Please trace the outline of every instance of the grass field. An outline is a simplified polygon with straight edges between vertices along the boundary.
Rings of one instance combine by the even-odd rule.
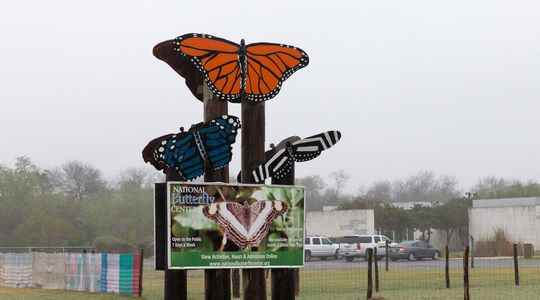
[[[451,269],[451,289],[445,289],[444,284],[444,274],[442,270],[430,268],[400,268],[380,273],[380,284],[381,290],[379,295],[391,300],[412,299],[463,299],[463,281],[460,269]],[[540,268],[534,267],[520,269],[521,287],[514,287],[514,274],[512,268],[488,268],[471,270],[471,299],[511,299],[515,300],[540,299]],[[301,271],[301,291],[299,299],[305,300],[310,299],[320,300],[333,299],[365,299],[367,282],[365,268],[352,268],[339,270],[321,269],[317,270],[307,269]],[[0,300],[85,300],[89,299],[110,300],[133,299],[125,296],[31,289],[20,289],[0,288]],[[161,272],[145,270],[143,299],[152,300],[162,299],[163,276]],[[203,299],[203,273],[199,271],[191,271],[188,284],[190,299]]]

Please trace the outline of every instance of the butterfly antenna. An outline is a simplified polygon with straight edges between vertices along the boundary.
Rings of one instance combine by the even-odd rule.
[[[226,199],[220,188],[217,189],[217,190],[224,202],[226,202]]]

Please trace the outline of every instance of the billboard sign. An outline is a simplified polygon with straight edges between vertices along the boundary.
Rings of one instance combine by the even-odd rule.
[[[168,269],[255,268],[293,268],[303,266],[304,258],[303,240],[304,236],[304,188],[296,186],[261,185],[211,183],[168,182],[167,189]]]

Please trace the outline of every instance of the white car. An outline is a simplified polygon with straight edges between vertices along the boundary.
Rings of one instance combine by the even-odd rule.
[[[314,257],[318,257],[324,260],[329,257],[331,257],[335,259],[339,259],[338,245],[334,244],[331,240],[326,237],[322,236],[310,236],[305,238],[305,242],[304,253],[305,261],[310,261]]]
[[[394,247],[398,244],[392,242],[392,240],[387,237],[383,235],[352,235],[335,238],[333,239],[339,243],[339,254],[344,257],[348,261],[353,261],[355,257],[362,257],[366,258],[366,250],[370,248],[373,249],[377,248],[377,258],[380,259],[386,255],[386,241],[388,241],[390,247]]]

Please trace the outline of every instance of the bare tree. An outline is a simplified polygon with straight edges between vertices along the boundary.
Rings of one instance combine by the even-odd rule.
[[[388,202],[392,200],[392,185],[390,181],[379,181],[372,184],[364,195],[365,200],[376,201],[381,201]]]
[[[334,187],[334,197],[335,202],[338,202],[340,196],[343,189],[346,185],[349,179],[350,179],[350,175],[345,172],[344,170],[337,170],[339,171],[332,172],[330,175],[335,184]]]
[[[313,175],[311,176],[304,177],[296,180],[296,184],[300,185],[305,187],[306,197],[306,210],[322,210],[323,205],[324,203],[323,192],[326,187],[326,184],[321,176],[317,175]]]
[[[444,175],[437,177],[432,171],[422,171],[403,180],[398,180],[392,183],[392,187],[393,201],[402,202],[445,202],[451,199],[457,198],[460,194],[457,180],[453,177]]]
[[[70,161],[61,166],[61,167],[48,172],[49,178],[55,187],[66,194],[69,198],[76,200],[80,200],[93,194],[97,193],[106,189],[106,183],[101,174],[100,170],[97,169],[88,164],[83,163],[79,161]]]

